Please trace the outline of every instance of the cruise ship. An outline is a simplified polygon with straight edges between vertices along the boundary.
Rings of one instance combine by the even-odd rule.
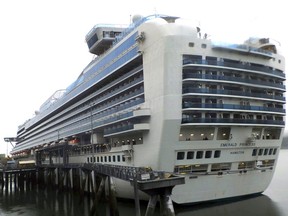
[[[11,153],[15,160],[34,160],[38,163],[46,164],[79,163],[93,163],[114,164],[127,166],[150,167],[154,170],[162,170],[186,177],[185,184],[174,186],[171,197],[174,203],[185,204],[229,198],[261,193],[267,188],[273,176],[279,153],[285,125],[285,84],[285,60],[281,53],[280,44],[271,38],[251,37],[238,44],[213,39],[198,27],[187,24],[178,17],[163,15],[153,15],[145,17],[135,15],[130,25],[97,24],[85,35],[88,48],[94,58],[84,69],[76,80],[66,88],[55,92],[40,108],[33,117],[18,127],[17,142]],[[133,198],[133,189],[129,183],[115,179],[117,195],[123,198]],[[37,153],[45,148],[55,150],[36,158]],[[68,148],[60,148],[68,144]]]

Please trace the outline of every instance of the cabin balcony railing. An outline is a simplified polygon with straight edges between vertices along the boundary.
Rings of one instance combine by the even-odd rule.
[[[271,95],[262,93],[250,92],[246,92],[233,90],[229,90],[211,89],[198,88],[190,87],[183,87],[182,93],[185,94],[193,93],[208,94],[212,94],[227,95],[231,95],[245,97],[251,97],[256,98],[254,97],[260,98],[264,98],[276,100],[285,101],[285,97],[276,95]]]
[[[261,85],[265,86],[265,88],[268,86],[279,88],[283,90],[287,89],[286,88],[285,85],[276,83],[273,83],[265,81],[254,80],[250,79],[246,79],[238,77],[224,76],[213,75],[205,74],[198,74],[184,73],[183,76],[183,81],[185,81],[185,79],[193,78],[198,79],[203,79],[207,80],[208,79],[212,80],[227,81],[231,81],[239,83],[245,83]]]
[[[264,66],[260,66],[249,64],[238,63],[226,62],[214,60],[206,60],[188,59],[184,59],[183,61],[183,65],[194,64],[208,66],[214,66],[232,68],[247,70],[251,70],[265,73],[270,74],[277,75],[275,76],[285,77],[285,75],[282,71],[275,69],[275,70],[269,67]]]
[[[285,114],[285,109],[281,108],[272,107],[256,106],[239,105],[231,104],[215,104],[217,103],[207,104],[198,103],[188,102],[184,102],[182,106],[183,109],[195,108],[197,109],[201,108],[206,109],[219,109],[226,110],[224,109],[235,110],[243,110],[254,111],[273,112],[281,113]]]
[[[209,124],[213,123],[218,124],[246,124],[265,125],[276,125],[283,126],[284,128],[285,123],[284,121],[278,120],[267,120],[249,119],[239,119],[233,118],[235,119],[228,118],[230,119],[218,118],[194,118],[190,117],[192,118],[182,118],[182,124],[187,124],[191,123],[193,124],[197,123],[198,124],[200,123]]]

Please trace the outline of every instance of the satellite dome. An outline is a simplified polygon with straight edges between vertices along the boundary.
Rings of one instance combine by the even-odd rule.
[[[143,16],[139,14],[135,14],[134,16],[133,14],[132,21],[134,23],[135,23],[139,21],[143,18]]]

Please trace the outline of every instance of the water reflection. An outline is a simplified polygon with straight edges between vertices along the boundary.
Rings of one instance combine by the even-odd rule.
[[[195,215],[200,216],[221,216],[286,216],[288,211],[288,188],[286,185],[288,181],[288,174],[286,171],[286,164],[288,164],[288,150],[281,150],[280,156],[275,175],[269,187],[263,195],[227,202],[220,202],[205,204],[200,204],[189,206],[175,206],[175,212],[177,216],[191,216]],[[93,200],[87,196],[80,196],[79,194],[71,192],[63,192],[52,189],[40,190],[42,189],[36,189],[23,191],[11,189],[13,190],[0,190],[0,216],[40,216],[61,216],[84,216],[89,215],[91,209],[93,205]],[[120,216],[135,216],[134,201],[118,200],[118,204]],[[98,210],[99,215],[106,215],[106,208],[108,208],[104,203],[100,203]],[[141,215],[145,215],[147,204],[146,202],[141,204]],[[157,211],[154,216],[161,215]]]
[[[241,200],[229,202],[223,202],[215,204],[202,204],[195,206],[176,208],[177,212],[176,216],[191,216],[195,215],[200,216],[211,216],[212,212],[214,216],[253,216],[284,216],[278,209],[274,202],[268,197],[264,195],[259,195],[261,196],[252,197]]]

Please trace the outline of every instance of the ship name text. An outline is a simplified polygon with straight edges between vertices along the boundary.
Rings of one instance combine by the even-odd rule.
[[[234,143],[230,142],[232,143],[221,143],[220,146],[221,147],[227,148],[232,147],[252,147],[256,145],[255,142],[247,143],[236,143],[232,142]]]

